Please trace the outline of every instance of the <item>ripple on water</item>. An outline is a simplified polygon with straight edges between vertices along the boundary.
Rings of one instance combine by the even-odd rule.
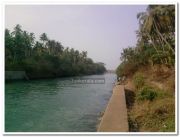
[[[25,132],[75,132],[92,132],[96,131],[96,126],[98,121],[99,115],[105,109],[112,92],[113,83],[115,80],[116,76],[112,74],[107,74],[103,75],[99,75],[87,76],[81,78],[105,78],[105,84],[72,84],[72,78],[60,79],[36,80],[25,82],[19,82],[9,83],[5,85],[5,130],[11,132],[11,131],[18,132],[16,131]]]

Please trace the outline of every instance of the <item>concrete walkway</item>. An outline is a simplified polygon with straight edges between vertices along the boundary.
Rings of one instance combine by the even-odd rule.
[[[116,85],[113,90],[113,93],[108,104],[106,109],[99,126],[98,128],[98,132],[128,132],[129,130],[128,123],[127,112],[125,96],[124,86],[122,85]]]

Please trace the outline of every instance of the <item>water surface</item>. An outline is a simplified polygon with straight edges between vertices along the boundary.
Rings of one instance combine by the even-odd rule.
[[[38,80],[13,82],[5,84],[5,131],[8,132],[91,132],[96,131],[96,127],[98,123],[98,119],[100,115],[100,112],[104,111],[111,95],[113,86],[115,82],[116,74],[106,74],[100,75],[85,76],[81,78],[105,78],[105,84],[72,84],[72,78],[74,77],[68,78],[49,79],[43,80]]]

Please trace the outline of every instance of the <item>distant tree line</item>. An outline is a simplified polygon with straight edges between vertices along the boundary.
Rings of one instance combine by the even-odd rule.
[[[173,5],[149,5],[146,11],[138,14],[137,17],[139,20],[139,29],[137,32],[138,41],[135,47],[133,47],[125,48],[121,54],[121,63],[118,67],[116,71],[117,75],[120,76],[127,75],[136,71],[140,66],[147,65],[161,64],[165,65],[169,67],[174,67],[175,61],[175,6]]]
[[[44,78],[55,77],[74,76],[81,75],[100,74],[105,73],[106,69],[103,63],[99,62],[100,63],[95,63],[92,59],[87,57],[87,52],[85,51],[80,52],[72,48],[67,47],[65,48],[60,42],[53,40],[49,39],[45,32],[40,36],[40,40],[35,40],[34,33],[30,33],[21,29],[21,27],[18,23],[15,27],[11,33],[9,29],[5,29],[5,70],[11,71],[24,70],[30,78]]]

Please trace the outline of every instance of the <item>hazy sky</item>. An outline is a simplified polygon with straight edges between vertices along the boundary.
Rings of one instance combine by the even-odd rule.
[[[120,62],[120,54],[123,48],[131,46],[135,46],[136,42],[136,34],[135,32],[138,28],[138,21],[136,17],[137,13],[145,11],[147,5],[87,5],[89,6],[81,5],[43,5],[29,5],[27,6],[23,5],[19,6],[9,5],[5,9],[5,27],[11,30],[16,24],[20,24],[23,30],[27,30],[29,32],[34,32],[37,39],[39,39],[39,35],[45,32],[50,39],[54,39],[61,42],[64,47],[72,47],[76,49],[81,51],[83,50],[88,51],[88,56],[96,62],[103,62],[106,64],[106,68],[111,69],[116,69]]]

